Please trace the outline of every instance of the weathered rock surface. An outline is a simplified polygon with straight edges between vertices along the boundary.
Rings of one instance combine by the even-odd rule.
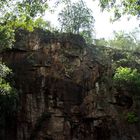
[[[100,49],[94,46],[92,47],[88,47],[80,36],[76,35],[66,34],[58,35],[58,36],[40,30],[36,30],[31,33],[21,30],[17,33],[16,40],[17,40],[13,49],[1,54],[2,60],[8,64],[12,68],[15,75],[16,88],[19,90],[19,108],[16,120],[16,130],[8,130],[7,135],[7,140],[140,140],[140,129],[139,124],[128,124],[125,118],[127,112],[135,108],[135,101],[128,110],[127,106],[120,106],[116,104],[115,91],[112,86],[112,76],[113,72],[111,68],[111,58],[107,57]],[[14,135],[9,133],[9,131],[13,131]]]

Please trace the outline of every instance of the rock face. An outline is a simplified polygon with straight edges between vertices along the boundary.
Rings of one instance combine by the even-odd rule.
[[[48,32],[37,30],[31,33],[19,29],[16,36],[16,42],[13,49],[10,51],[5,52],[1,54],[2,60],[8,64],[12,68],[15,75],[16,88],[19,90],[19,107],[15,124],[15,130],[8,129],[6,140],[140,140],[139,128],[137,124],[128,124],[124,116],[127,112],[133,108],[133,106],[128,109],[126,106],[120,106],[116,104],[115,91],[112,86],[112,75],[113,73],[111,68],[110,57],[106,58],[105,54],[102,52],[95,46],[91,47],[87,46],[81,36],[68,34],[54,35]]]

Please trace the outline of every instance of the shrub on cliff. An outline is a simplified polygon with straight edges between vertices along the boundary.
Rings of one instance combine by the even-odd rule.
[[[140,91],[140,73],[136,70],[138,69],[133,69],[126,67],[118,67],[116,70],[115,74],[113,78],[117,87],[121,87],[124,86],[130,89],[131,91],[136,92]]]
[[[18,96],[16,91],[15,88],[12,88],[14,87],[10,85],[12,85],[10,81],[8,80],[7,79],[12,72],[11,71],[6,65],[0,62],[0,128],[2,128],[2,130],[5,126],[5,122],[6,124],[7,119],[13,118],[16,115],[17,107]],[[0,133],[0,137],[1,139],[1,135]]]

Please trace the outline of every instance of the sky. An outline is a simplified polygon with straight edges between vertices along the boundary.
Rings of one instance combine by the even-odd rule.
[[[94,27],[95,27],[96,38],[102,38],[109,39],[113,37],[113,31],[122,31],[129,32],[135,29],[135,28],[139,28],[140,30],[139,23],[140,25],[140,20],[137,20],[137,17],[132,16],[128,22],[127,16],[123,16],[121,19],[121,20],[116,21],[112,23],[110,23],[110,21],[111,13],[106,12],[108,11],[101,12],[101,10],[99,6],[98,5],[98,0],[95,1],[91,0],[85,0],[87,5],[93,12],[93,16],[95,19],[95,23]],[[62,7],[61,9],[62,6],[60,6],[55,9],[55,11],[57,11],[52,14],[48,12],[46,14],[45,18],[50,21],[51,21],[51,23],[54,27],[57,26],[58,28],[59,24],[59,23],[57,19],[57,14],[61,11]],[[52,5],[51,1],[49,4],[50,8]],[[72,0],[75,2],[76,2],[76,0]]]

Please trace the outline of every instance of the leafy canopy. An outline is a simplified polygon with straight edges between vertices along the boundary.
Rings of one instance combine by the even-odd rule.
[[[18,0],[14,1],[10,0],[0,0],[0,39],[0,51],[4,50],[3,49],[12,47],[13,43],[15,40],[14,38],[16,29],[21,28],[26,29],[30,31],[33,31],[34,28],[39,27],[43,28],[48,25],[47,24],[41,17],[47,8],[48,6],[46,0]]]
[[[4,95],[10,92],[11,90],[10,84],[5,81],[6,76],[11,73],[11,70],[5,65],[1,63],[0,64],[0,94],[3,95]]]
[[[127,50],[134,50],[138,48],[139,46],[139,40],[135,37],[133,32],[126,33],[121,31],[119,32],[114,32],[114,36],[115,35],[113,39],[108,41],[108,45],[111,47],[116,48]]]
[[[127,86],[128,88],[128,85],[130,89],[135,92],[137,91],[138,93],[140,90],[140,73],[136,70],[138,69],[133,69],[126,67],[118,67],[116,70],[115,74],[113,78],[116,84],[120,86],[122,85],[123,86]]]
[[[110,11],[113,11],[115,19],[118,19],[119,18],[123,15],[128,14],[126,15],[131,15],[136,16],[134,15],[140,16],[140,0],[100,0],[100,7],[101,5],[102,9],[106,9]]]
[[[122,31],[118,32],[114,32],[114,37],[111,39],[107,40],[103,39],[99,39],[95,40],[95,44],[101,46],[99,45],[104,46],[108,46],[108,47],[120,49],[125,50],[129,50],[133,51],[138,50],[140,49],[140,41],[137,37],[139,33],[140,33],[138,29],[133,30],[132,32],[126,33]]]
[[[83,35],[87,39],[92,37],[93,29],[94,25],[94,21],[95,21],[92,15],[92,12],[86,5],[82,0],[79,1],[75,3],[70,2],[72,1],[64,1],[65,5],[65,6],[61,12],[59,13],[59,17],[58,19],[60,23],[61,27],[61,30],[66,32],[70,32],[75,34],[79,34]]]

